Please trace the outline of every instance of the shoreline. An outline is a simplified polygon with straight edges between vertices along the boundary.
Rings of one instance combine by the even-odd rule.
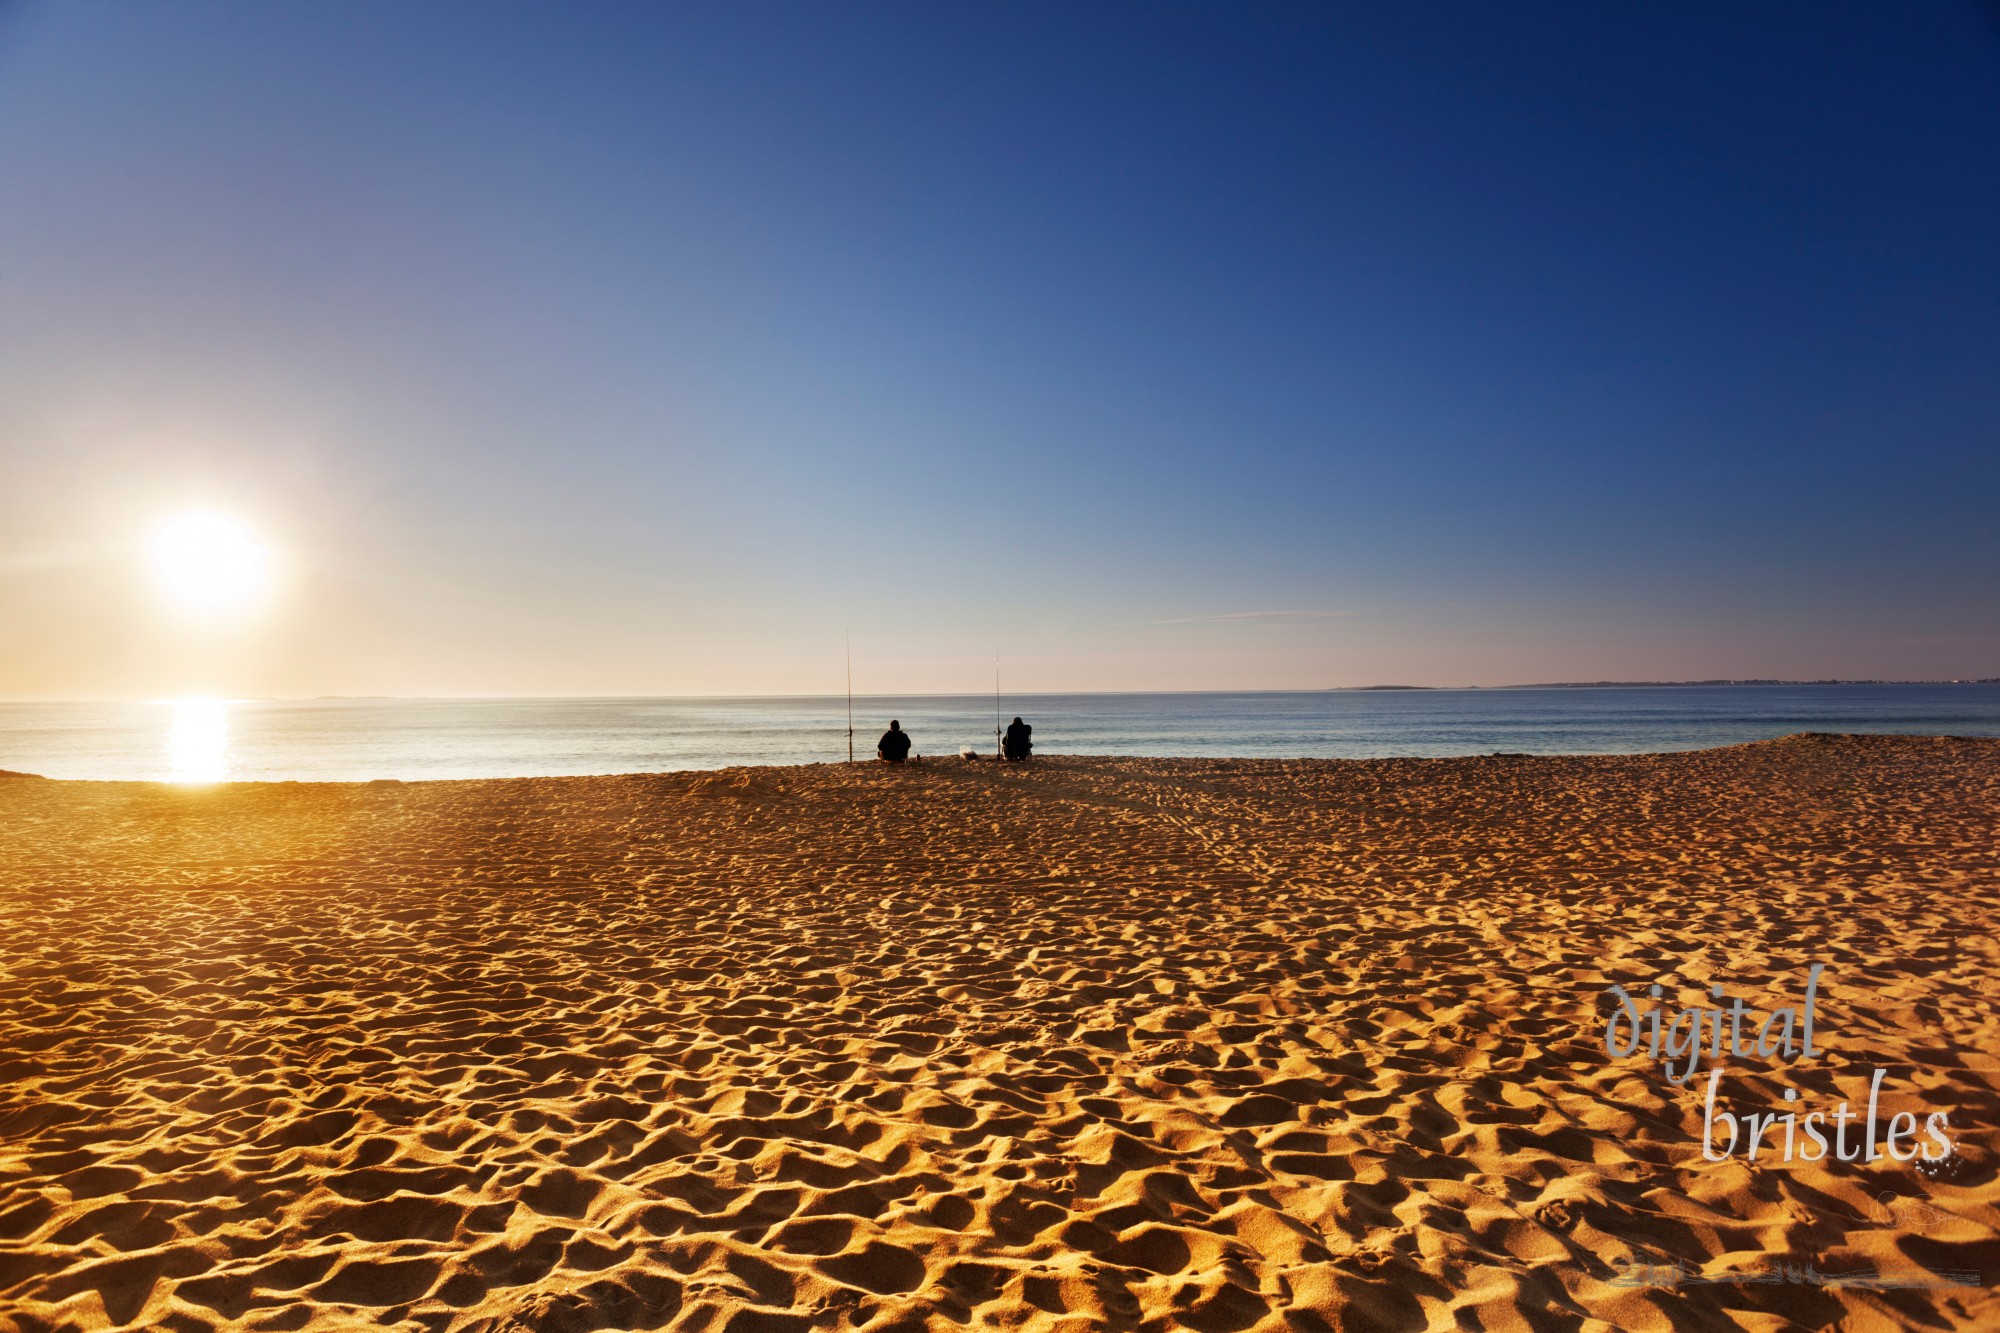
[[[988,752],[969,759],[955,754],[923,756],[900,767],[905,771],[978,769],[994,766],[1021,772],[1032,771],[1036,764],[1068,763],[1174,765],[1351,765],[1397,763],[1449,764],[1489,759],[1522,760],[1663,759],[1793,743],[1900,741],[2000,746],[2000,737],[1908,732],[1827,732],[1805,731],[1757,740],[1673,750],[1532,752],[1490,751],[1448,755],[1389,755],[1358,757],[1134,755],[1039,751],[1025,764],[1007,764]],[[779,773],[794,770],[847,769],[889,770],[895,767],[872,758],[765,764],[747,763],[705,768],[634,770],[578,774],[520,774],[484,777],[309,779],[229,778],[211,781],[111,778],[61,778],[25,771],[0,769],[0,784],[22,780],[75,785],[155,787],[193,791],[249,787],[365,787],[568,781],[574,782],[746,772]]]

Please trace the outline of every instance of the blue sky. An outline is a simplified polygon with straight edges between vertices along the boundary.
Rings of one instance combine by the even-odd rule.
[[[885,692],[979,690],[997,647],[1019,689],[1242,688],[1620,678],[2000,675],[2000,23],[1978,6],[1539,7],[912,6],[62,5],[0,8],[0,613],[21,630],[0,647],[0,697],[248,693],[745,693],[837,690],[842,634],[853,631],[859,684]],[[149,522],[191,503],[242,515],[285,557],[282,593],[237,624],[191,624],[155,606],[132,552]]]

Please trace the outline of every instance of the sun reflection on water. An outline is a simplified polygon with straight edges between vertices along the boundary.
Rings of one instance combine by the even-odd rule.
[[[196,784],[222,781],[229,775],[229,700],[195,698],[171,701],[172,714],[166,741],[168,780],[177,783]]]

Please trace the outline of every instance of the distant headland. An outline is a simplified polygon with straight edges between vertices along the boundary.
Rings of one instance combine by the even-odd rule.
[[[2000,677],[1920,680],[1859,679],[1832,679],[1794,680],[1756,678],[1667,681],[1600,681],[1554,682],[1494,687],[1509,689],[1687,687],[1745,686],[1844,686],[1867,685],[1983,685],[2000,684]]]
[[[1388,684],[1346,688],[1361,692],[1427,690],[1456,688],[1479,689],[1483,688],[1520,690],[1539,689],[1689,688],[1694,687],[1773,686],[1942,685],[2000,685],[2000,677],[1917,680],[1865,679],[1834,679],[1794,680],[1762,678],[1715,679],[1668,681],[1577,681],[1534,683],[1484,687],[1478,686],[1452,687]]]

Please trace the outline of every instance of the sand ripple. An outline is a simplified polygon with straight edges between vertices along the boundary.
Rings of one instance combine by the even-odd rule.
[[[1805,737],[1679,756],[1340,762],[1039,759],[1028,769],[950,762],[469,783],[172,787],[0,779],[0,1319],[16,1328],[830,1329],[1335,1329],[1996,1328],[2000,1306],[1985,1287],[1881,1292],[1792,1282],[1634,1288],[1615,1284],[1620,1260],[1675,1258],[1713,1274],[1783,1254],[1829,1269],[2000,1275],[1994,1160],[2000,742]],[[1700,1095],[1595,1046],[1599,992],[1669,978],[1757,995],[1828,963],[1822,1014],[1832,1058],[1791,1071],[1731,1066],[1725,1095],[1768,1104],[1785,1085],[1824,1103],[1864,1093],[1870,1065],[1891,1066],[1890,1108],[1951,1107],[1961,1152],[1942,1169],[1700,1161]]]

